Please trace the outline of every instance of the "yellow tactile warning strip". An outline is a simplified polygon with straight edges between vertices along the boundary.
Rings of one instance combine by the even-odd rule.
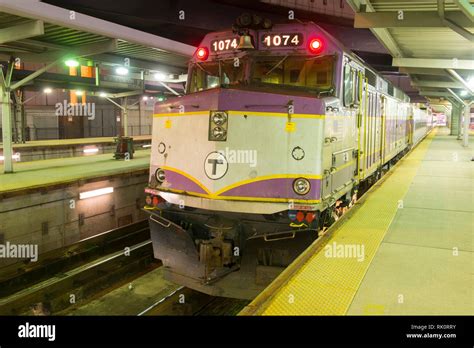
[[[287,270],[242,311],[240,315],[345,315],[379,246],[385,235],[416,173],[433,137],[435,132],[433,132],[421,143],[387,175],[383,183],[374,186],[355,214],[342,224],[337,226],[326,246],[316,253],[310,256],[306,262],[300,265],[297,259],[290,267],[300,267],[297,271]],[[299,258],[304,258],[306,252],[315,252],[311,246]],[[272,285],[278,283],[283,284],[276,289]],[[286,279],[280,279],[288,274],[292,274]]]

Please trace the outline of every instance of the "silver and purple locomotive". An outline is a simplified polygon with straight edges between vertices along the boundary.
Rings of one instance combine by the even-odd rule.
[[[337,203],[352,201],[358,189],[379,176],[382,168],[396,159],[422,139],[432,127],[431,114],[410,104],[407,96],[384,79],[315,23],[302,23],[271,25],[265,22],[206,35],[190,62],[185,95],[155,105],[149,185],[146,189],[154,256],[162,261],[168,280],[212,295],[242,298],[253,298],[319,236],[321,230],[330,223]]]

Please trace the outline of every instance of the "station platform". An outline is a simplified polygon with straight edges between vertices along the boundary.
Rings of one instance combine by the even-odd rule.
[[[363,196],[347,214],[335,224],[325,236],[311,245],[307,250],[242,311],[239,315],[472,315],[474,311],[473,243],[474,221],[474,183],[473,140],[466,149],[455,136],[449,136],[448,128],[439,128],[434,130],[416,147]]]
[[[96,137],[92,138],[60,139],[30,141],[23,143],[17,143],[13,144],[14,162],[25,162],[58,158],[62,158],[84,156],[108,153],[114,152],[116,148],[114,137]],[[132,136],[135,149],[141,149],[144,145],[148,147],[151,143],[151,135],[142,135],[138,136]],[[0,142],[0,154],[3,154],[3,144]],[[93,150],[88,152],[84,149]]]
[[[0,172],[0,198],[11,193],[15,193],[35,189],[41,189],[43,190],[49,186],[57,187],[63,185],[69,185],[75,181],[102,178],[109,178],[115,175],[121,175],[129,173],[143,172],[147,172],[149,168],[150,149],[135,151],[134,156],[132,160],[117,160],[113,159],[111,154],[103,154],[92,156],[76,157],[42,160],[43,161],[22,162],[14,164],[14,173],[4,174]]]

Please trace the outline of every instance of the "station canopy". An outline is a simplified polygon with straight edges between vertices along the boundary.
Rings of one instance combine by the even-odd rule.
[[[347,0],[355,12],[354,27],[359,28],[369,28],[391,54],[393,58],[393,66],[398,67],[401,72],[409,75],[413,86],[419,90],[420,94],[433,100],[444,99],[450,99],[460,101],[474,97],[474,1],[461,0]]]

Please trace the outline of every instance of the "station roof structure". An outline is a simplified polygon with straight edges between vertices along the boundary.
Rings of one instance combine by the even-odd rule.
[[[90,16],[41,2],[37,0],[19,1],[0,0],[0,60],[7,61],[12,57],[19,58],[24,62],[48,64],[45,69],[41,69],[27,82],[31,83],[36,77],[41,75],[52,66],[56,63],[69,57],[93,60],[97,64],[107,67],[122,66],[126,60],[128,68],[137,72],[144,71],[150,72],[163,71],[177,76],[186,72],[187,61],[195,50],[193,46]],[[14,71],[11,87],[15,87],[15,79],[22,79],[26,77]],[[81,82],[77,79],[71,83]]]
[[[393,58],[392,65],[399,68],[400,72],[406,73],[410,76],[413,86],[419,90],[420,94],[434,100],[441,98],[461,101],[466,98],[471,99],[474,95],[474,0],[416,0],[412,1],[390,0],[348,0],[349,5],[355,10],[354,27],[359,28],[369,28],[391,54]]]

